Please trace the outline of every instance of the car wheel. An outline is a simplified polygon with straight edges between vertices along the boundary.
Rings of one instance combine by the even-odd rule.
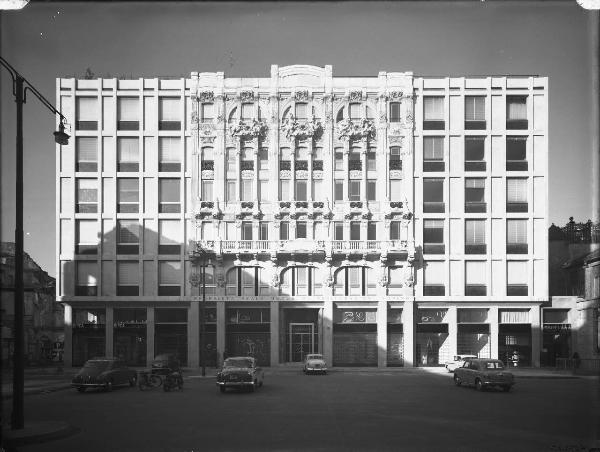
[[[107,392],[111,392],[113,389],[113,381],[109,379],[105,386],[105,389]]]
[[[484,387],[482,381],[479,379],[478,378],[475,382],[475,386],[476,390],[481,391],[485,390],[484,389]]]
[[[512,387],[509,384],[508,386],[503,386],[502,389],[504,392],[510,392],[510,391]]]
[[[455,375],[454,378],[454,382],[456,386],[461,386],[462,382],[462,381],[459,376]]]
[[[219,387],[221,393],[225,393],[226,391],[226,387],[224,386],[219,386]]]
[[[77,390],[78,392],[83,393],[87,390],[86,389],[85,387],[78,387]]]

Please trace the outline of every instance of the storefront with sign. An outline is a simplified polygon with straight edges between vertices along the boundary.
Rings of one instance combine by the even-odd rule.
[[[389,309],[387,317],[388,321],[387,328],[387,367],[399,367],[404,366],[404,342],[402,318],[402,309]]]
[[[161,354],[175,354],[182,366],[187,366],[187,321],[188,323],[187,315],[188,311],[187,308],[155,308],[155,356]]]
[[[280,337],[284,338],[283,342],[285,362],[303,362],[306,355],[307,354],[320,352],[319,330],[319,309],[290,308],[282,311],[283,320],[280,324]]]
[[[124,360],[128,366],[146,366],[147,326],[147,310],[144,308],[128,308],[126,309],[114,309],[113,314],[114,318],[113,329],[113,353],[114,357]]]
[[[466,354],[475,355],[481,358],[491,358],[490,330],[490,326],[488,322],[488,308],[476,309],[472,308],[466,309],[459,308],[457,312],[457,354]]]
[[[230,308],[226,310],[226,356],[253,356],[258,360],[258,364],[262,366],[270,366],[270,312],[269,308]]]
[[[499,309],[499,326],[498,355],[499,359],[503,361],[506,366],[515,367],[530,366],[532,355],[532,334],[530,320],[530,309]]]
[[[106,315],[104,309],[92,309],[79,308],[73,309],[72,338],[72,358],[73,366],[77,367],[82,366],[88,360],[93,358],[106,356]]]
[[[572,358],[572,352],[571,325],[568,318],[569,309],[543,309],[543,333],[541,357],[541,365],[555,367],[557,358]]]
[[[216,367],[218,362],[217,341],[217,319],[216,308],[211,307],[209,308],[205,308],[204,313],[205,317],[204,326],[205,330],[204,337],[204,363],[206,367]],[[200,325],[199,336],[199,345],[198,349],[200,354],[198,362],[202,365],[201,347],[202,339],[202,328]]]
[[[377,333],[377,314],[376,309],[356,309],[334,308],[333,315],[333,366],[377,366],[378,362]]]
[[[447,313],[447,309],[418,309],[416,319],[416,355],[415,364],[418,366],[439,366],[450,360],[452,353],[450,349],[450,344],[448,330],[448,325],[445,319]]]

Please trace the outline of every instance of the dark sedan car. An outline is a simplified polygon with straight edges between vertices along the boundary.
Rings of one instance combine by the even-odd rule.
[[[262,368],[258,367],[256,359],[252,357],[232,357],[225,360],[222,368],[217,374],[217,384],[221,392],[225,392],[227,388],[249,389],[252,393],[257,388],[263,386],[264,376],[264,372]]]
[[[87,361],[83,367],[74,377],[71,384],[74,387],[80,392],[84,392],[88,388],[102,388],[107,391],[111,391],[114,386],[126,385],[135,386],[137,377],[136,371],[128,368],[123,361],[112,358],[96,358]]]
[[[463,366],[458,368],[454,372],[454,382],[458,387],[462,384],[475,386],[476,389],[481,391],[489,387],[499,387],[506,392],[510,391],[515,382],[513,374],[507,371],[504,367],[502,361],[493,359],[474,359],[465,362]]]

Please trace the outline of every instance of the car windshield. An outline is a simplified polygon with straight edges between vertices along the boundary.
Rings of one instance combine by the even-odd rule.
[[[92,361],[87,361],[84,366],[85,369],[105,369],[109,367],[110,365],[110,361],[94,360],[90,360]]]
[[[224,367],[248,368],[252,367],[252,361],[248,359],[238,358],[240,359],[226,359],[224,363]]]
[[[313,354],[311,355],[307,355],[307,360],[311,360],[309,359],[316,360],[323,359],[323,356],[319,354]]]
[[[485,367],[488,369],[503,369],[504,367],[502,363],[500,362],[493,361],[491,362],[487,362],[485,363]]]

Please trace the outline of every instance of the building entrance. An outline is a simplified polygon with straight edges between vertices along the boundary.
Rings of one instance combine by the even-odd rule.
[[[302,362],[307,354],[311,354],[315,352],[315,344],[314,323],[289,323],[289,350],[290,362]]]

